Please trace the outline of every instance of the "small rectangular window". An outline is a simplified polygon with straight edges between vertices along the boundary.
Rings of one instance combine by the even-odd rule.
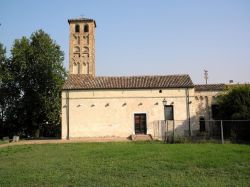
[[[174,120],[174,118],[173,105],[165,105],[164,108],[165,120]]]
[[[214,119],[218,119],[218,118],[219,108],[218,110],[219,106],[220,105],[214,104],[211,106],[212,114],[212,118]]]

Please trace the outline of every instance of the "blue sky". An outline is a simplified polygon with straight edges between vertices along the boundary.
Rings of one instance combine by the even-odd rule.
[[[177,74],[189,74],[194,83],[204,83],[203,72],[204,69],[208,70],[209,76],[208,83],[227,83],[231,78],[235,82],[250,82],[250,0],[244,0],[125,0],[0,0],[0,42],[6,46],[8,51],[11,49],[14,39],[19,39],[23,36],[29,37],[31,33],[41,28],[50,35],[61,47],[65,54],[65,60],[64,65],[68,70],[68,57],[69,29],[67,20],[70,18],[76,18],[82,15],[86,17],[95,19],[97,24],[96,33],[96,70],[98,76],[160,75]]]

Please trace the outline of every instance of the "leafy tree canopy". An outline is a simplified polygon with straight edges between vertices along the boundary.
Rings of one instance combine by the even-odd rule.
[[[219,113],[218,117],[221,119],[238,120],[249,120],[250,118],[250,85],[236,85],[238,86],[233,86],[218,98],[219,109]]]
[[[66,72],[63,66],[64,55],[59,46],[52,40],[48,34],[41,30],[38,30],[31,35],[30,38],[23,37],[20,39],[15,40],[11,52],[11,56],[5,66],[6,66],[11,78],[7,82],[7,87],[14,92],[12,99],[16,104],[10,103],[8,104],[9,108],[6,112],[5,123],[11,126],[11,124],[15,126],[15,130],[26,135],[34,136],[39,130],[44,135],[50,135],[51,132],[55,132],[59,133],[60,125],[60,107],[61,105],[60,92],[66,76]]]

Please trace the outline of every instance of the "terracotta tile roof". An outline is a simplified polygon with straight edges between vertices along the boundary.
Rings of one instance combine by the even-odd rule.
[[[63,90],[78,89],[90,90],[93,89],[134,89],[157,88],[179,88],[194,87],[194,86],[191,79],[189,75],[179,75],[157,76],[141,76],[107,77],[94,77],[90,75],[84,75],[72,74],[70,75],[69,75],[63,87]]]
[[[195,91],[223,91],[226,87],[226,85],[224,84],[198,84],[193,87],[195,87]]]

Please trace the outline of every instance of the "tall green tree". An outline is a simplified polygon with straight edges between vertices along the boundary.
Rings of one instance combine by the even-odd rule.
[[[219,95],[218,102],[219,106],[218,110],[219,114],[218,113],[218,118],[228,120],[249,120],[250,118],[250,85],[239,85],[229,88],[225,93],[220,96]]]
[[[9,125],[13,123],[17,125],[16,131],[23,134],[31,136],[39,136],[39,134],[43,136],[49,136],[60,132],[60,113],[61,103],[60,92],[66,76],[66,72],[63,66],[64,55],[59,46],[52,40],[48,34],[41,30],[40,30],[33,33],[30,38],[23,37],[23,38],[15,40],[14,44],[11,50],[11,56],[8,68],[12,78],[11,77],[12,86],[16,89],[15,104],[9,111],[13,116],[9,115],[8,120]]]
[[[12,75],[10,70],[11,66],[11,64],[10,60],[6,56],[6,49],[2,46],[4,45],[0,44],[0,136],[2,136],[5,134],[9,134],[10,131],[16,131],[15,124],[10,122],[13,120],[10,120],[9,116],[11,116],[11,119],[14,119],[15,115],[14,114],[11,110],[13,109],[15,105],[17,100],[16,100],[19,96],[18,91],[15,86]]]
[[[5,68],[6,70],[5,66],[7,58],[6,57],[6,50],[3,45],[3,44],[0,43],[0,137],[3,136],[3,133],[5,117],[6,104],[5,97],[6,93],[5,95],[4,82],[4,80]]]

